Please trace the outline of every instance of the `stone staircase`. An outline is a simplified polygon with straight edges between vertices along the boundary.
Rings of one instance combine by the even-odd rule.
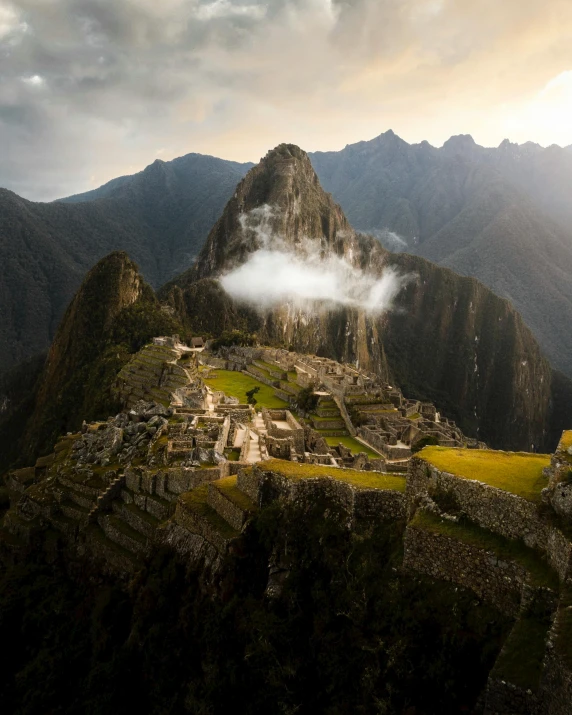
[[[313,428],[324,436],[346,436],[349,434],[346,427],[346,424],[338,406],[333,398],[329,395],[320,395],[315,413],[310,417],[310,421]]]

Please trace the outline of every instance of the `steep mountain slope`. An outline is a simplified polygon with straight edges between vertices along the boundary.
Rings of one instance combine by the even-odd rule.
[[[355,305],[332,305],[331,301],[310,306],[289,300],[258,311],[257,331],[262,340],[288,345],[297,350],[357,363],[385,375],[393,375],[411,394],[432,399],[457,417],[462,427],[494,445],[527,449],[545,442],[551,407],[551,370],[532,335],[510,303],[495,296],[478,281],[462,277],[418,257],[389,253],[373,238],[355,233],[338,205],[322,189],[306,154],[294,145],[280,145],[247,174],[213,228],[195,266],[163,289],[160,296],[175,306],[189,306],[204,289],[216,295],[230,321],[247,320],[246,313],[210,281],[247,262],[254,253],[277,246],[294,260],[311,255],[308,243],[318,246],[324,269],[328,261],[343,259],[366,280],[382,277],[390,267],[409,275],[396,299],[395,310],[380,314]],[[218,321],[212,331],[231,327]]]
[[[160,285],[190,264],[202,245],[205,237],[248,166],[200,155],[192,154],[169,163],[157,161],[139,174],[113,181],[95,192],[50,204],[28,202],[9,191],[0,189],[0,340],[5,348],[0,355],[0,372],[32,355],[43,352],[48,348],[65,309],[89,269],[111,250],[126,250],[140,266],[144,276],[152,285]]]
[[[28,387],[28,418],[21,442],[7,444],[8,432],[0,429],[0,444],[3,455],[2,467],[8,454],[16,451],[21,460],[31,461],[46,445],[51,446],[56,436],[69,430],[78,430],[83,419],[104,419],[118,408],[112,389],[117,373],[134,352],[156,335],[171,334],[181,331],[181,326],[161,308],[151,288],[145,283],[136,266],[124,252],[115,252],[103,259],[91,270],[65,313],[36,384]]]
[[[479,147],[469,136],[453,137],[439,150],[425,142],[411,146],[389,131],[373,140],[348,146],[340,152],[314,153],[311,159],[323,185],[340,203],[355,227],[374,233],[389,248],[418,254],[452,268],[457,272],[478,278],[500,296],[508,298],[521,313],[554,365],[572,375],[572,336],[565,327],[572,319],[572,154],[558,147],[544,149],[531,143],[521,146],[504,142],[497,150]]]

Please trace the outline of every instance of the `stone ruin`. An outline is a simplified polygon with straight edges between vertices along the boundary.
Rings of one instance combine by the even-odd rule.
[[[293,460],[323,464],[328,458],[340,466],[346,466],[352,461],[361,468],[397,472],[405,472],[414,450],[426,443],[455,447],[483,448],[484,444],[465,436],[452,420],[443,417],[432,403],[407,399],[397,387],[385,383],[376,375],[327,358],[304,355],[281,349],[240,347],[222,349],[217,356],[206,353],[200,359],[206,369],[226,369],[244,372],[273,388],[276,396],[290,404],[291,410],[297,407],[296,398],[300,389],[312,389],[318,401],[314,414],[306,416],[305,424],[325,438],[345,437],[350,436],[363,443],[365,458],[355,459],[356,455],[341,443],[328,445],[320,442],[320,451],[316,452],[307,442],[303,458],[299,449],[293,451],[287,444],[275,440],[288,438],[285,434],[267,443],[271,445],[270,455],[283,455],[294,454]],[[366,456],[369,449],[379,454],[377,459]]]
[[[331,361],[278,351],[232,353],[238,367],[243,357],[268,380],[294,399],[302,384],[313,388],[317,397],[316,412],[301,423],[290,409],[256,411],[207,389],[201,380],[196,358],[173,346],[153,345],[142,350],[117,384],[126,401],[126,410],[104,422],[83,425],[79,433],[62,436],[51,455],[38,459],[34,467],[9,472],[6,479],[11,505],[0,529],[0,559],[13,561],[35,550],[63,548],[96,563],[101,570],[125,578],[139,570],[156,547],[168,546],[193,563],[206,563],[214,573],[236,546],[253,513],[273,500],[302,503],[324,493],[341,505],[347,529],[382,521],[392,522],[403,534],[403,570],[458,584],[514,619],[514,626],[491,672],[481,702],[484,715],[569,715],[572,698],[572,651],[568,637],[572,623],[572,433],[565,433],[544,473],[545,488],[533,499],[435,468],[426,451],[402,460],[402,453],[421,432],[454,446],[481,446],[466,440],[454,425],[439,416],[433,405],[406,400],[397,389]],[[539,681],[526,687],[509,679],[502,663],[517,656],[522,630],[539,613],[546,615],[546,632],[538,658]],[[359,436],[359,429],[379,435],[380,460],[329,444],[323,432],[336,432],[341,422]],[[162,400],[135,400],[136,392],[157,389]],[[280,592],[280,582],[269,575],[268,596]],[[378,469],[363,486],[364,470]],[[367,420],[357,427],[352,421],[362,412]],[[403,476],[395,473],[401,460],[407,465]],[[59,537],[43,540],[47,531]],[[157,356],[155,349],[174,351]],[[230,452],[239,452],[239,459],[231,459]],[[526,561],[517,555],[524,549]]]

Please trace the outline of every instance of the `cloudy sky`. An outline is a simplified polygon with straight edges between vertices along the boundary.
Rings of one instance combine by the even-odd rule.
[[[167,160],[193,151],[241,161],[256,161],[280,141],[295,142],[307,150],[342,149],[346,144],[371,138],[390,128],[410,143],[426,139],[438,147],[452,134],[471,133],[477,142],[491,146],[505,139],[572,145],[572,2],[568,0],[0,0],[0,184],[30,199],[47,200],[97,186],[116,176],[137,171],[158,158]]]

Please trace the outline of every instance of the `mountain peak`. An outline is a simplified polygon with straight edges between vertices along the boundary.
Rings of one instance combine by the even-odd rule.
[[[216,276],[232,266],[245,260],[246,256],[259,248],[274,237],[279,237],[282,243],[294,245],[306,239],[318,239],[331,246],[338,233],[352,231],[342,210],[322,188],[306,152],[293,144],[280,144],[269,152],[241,181],[219,220],[213,228],[192,272],[194,279]]]
[[[462,154],[470,153],[478,146],[470,134],[461,134],[452,136],[444,143],[442,149],[449,153]]]

